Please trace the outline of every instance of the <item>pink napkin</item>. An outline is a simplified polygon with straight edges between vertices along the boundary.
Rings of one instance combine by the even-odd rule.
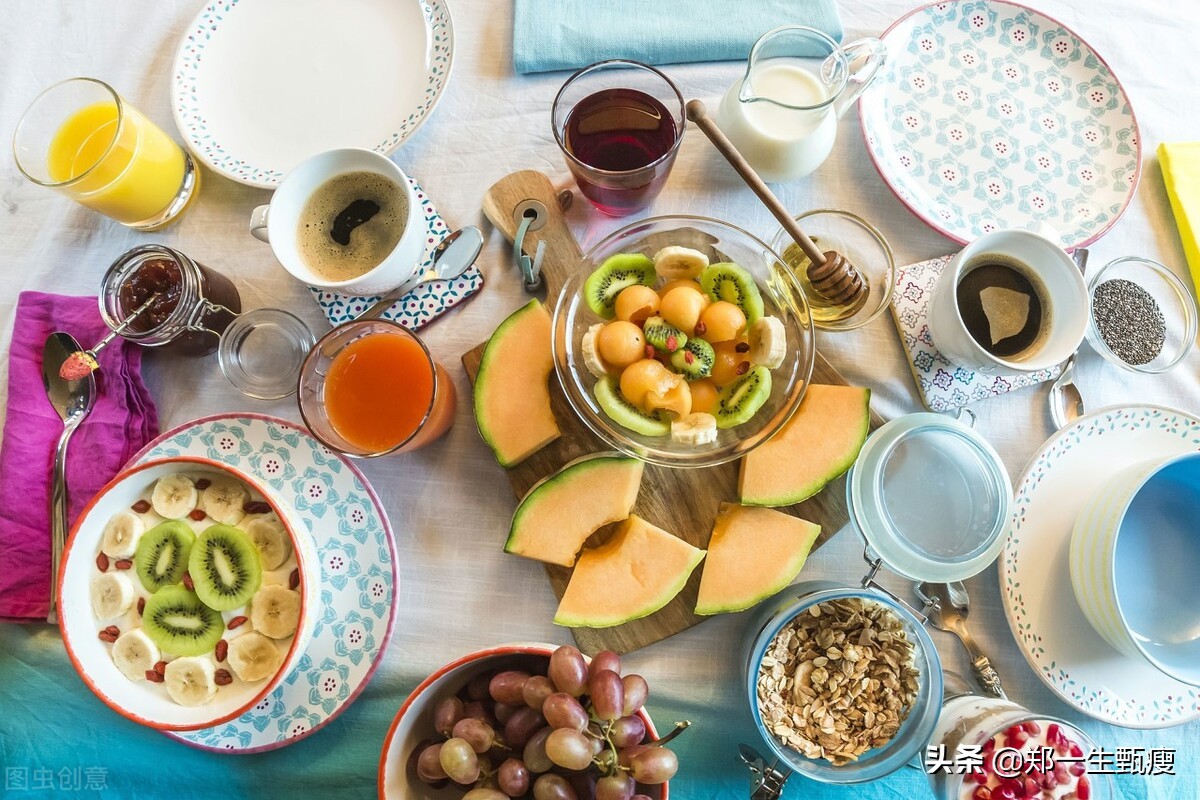
[[[70,333],[87,349],[109,333],[100,316],[95,297],[70,297],[25,291],[18,299],[9,359],[8,404],[0,455],[0,549],[5,567],[0,570],[0,622],[44,621],[48,610],[50,583],[50,521],[49,502],[54,449],[64,425],[44,393],[41,374],[43,345],[48,335],[57,329]],[[120,468],[158,433],[157,412],[140,374],[142,349],[118,338],[99,354],[100,370],[96,373],[98,394],[91,413],[72,437],[68,453],[69,518],[72,524],[91,497],[119,472]]]

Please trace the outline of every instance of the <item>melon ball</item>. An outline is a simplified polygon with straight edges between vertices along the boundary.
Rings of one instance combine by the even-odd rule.
[[[666,392],[662,394],[651,392],[647,395],[646,406],[648,411],[664,411],[675,419],[680,419],[691,413],[692,405],[691,393],[688,383],[682,378]]]
[[[668,282],[658,289],[659,296],[664,296],[672,290],[682,286],[690,288],[702,294],[707,302],[711,302],[710,298],[703,291],[702,287],[697,281],[688,279],[677,279]]]
[[[666,293],[661,300],[659,311],[659,316],[689,336],[691,336],[706,305],[704,294],[690,287],[684,286],[679,286]]]
[[[715,384],[708,377],[692,381],[689,385],[692,402],[692,412],[713,413],[718,401],[718,390]]]
[[[636,324],[626,321],[613,321],[605,325],[597,334],[596,345],[599,355],[604,362],[620,369],[626,367],[636,361],[645,358],[645,340],[642,330]]]
[[[712,344],[741,338],[746,333],[747,321],[744,312],[736,305],[726,301],[718,301],[707,307],[703,312],[700,318],[703,333],[697,333]]]
[[[670,370],[657,360],[644,358],[629,365],[622,373],[619,381],[621,393],[629,403],[647,412],[651,410],[647,405],[647,399],[651,392],[661,397],[666,395],[675,385],[683,380],[680,376]]]
[[[615,302],[615,313],[617,319],[641,325],[648,318],[658,312],[660,304],[660,298],[657,292],[645,285],[638,284],[627,287],[619,293]]]

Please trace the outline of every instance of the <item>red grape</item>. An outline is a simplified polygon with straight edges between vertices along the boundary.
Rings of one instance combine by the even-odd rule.
[[[624,700],[622,712],[622,716],[630,716],[640,709],[646,702],[649,692],[648,684],[642,676],[635,674],[623,676],[622,681],[624,692]]]
[[[577,700],[569,694],[563,692],[559,692],[549,696],[543,704],[542,713],[549,724],[555,728],[567,728],[582,731],[586,729],[589,721],[588,714]]]
[[[522,706],[515,711],[504,726],[504,739],[507,746],[515,750],[524,748],[533,734],[546,725],[546,722],[542,715],[526,706]]]
[[[647,795],[643,794],[636,794],[629,800],[652,800],[652,798]]]
[[[534,800],[579,800],[577,793],[567,780],[561,776],[549,773],[540,776],[535,782],[533,792]]]
[[[443,744],[438,743],[427,746],[420,754],[417,761],[416,770],[418,777],[427,783],[433,783],[446,779],[447,775],[440,763],[440,752]]]
[[[526,705],[537,711],[542,711],[544,700],[555,692],[555,687],[546,676],[536,675],[529,678],[525,683],[523,689],[523,699]]]
[[[480,720],[472,718],[464,718],[455,725],[452,733],[454,738],[462,739],[468,743],[477,754],[486,753],[493,746],[495,739],[495,733],[493,728]]]
[[[493,712],[494,704],[489,700],[484,701],[472,700],[464,704],[464,713],[465,717],[474,718],[492,726],[493,728],[497,727],[497,721]]]
[[[462,800],[509,800],[510,796],[504,792],[491,788],[483,787],[480,787],[469,790],[462,798]]]
[[[530,676],[528,672],[511,670],[502,672],[493,677],[489,685],[489,691],[491,696],[495,701],[513,705],[523,704],[523,686]]]
[[[546,752],[551,761],[561,767],[571,770],[584,770],[591,764],[593,756],[591,745],[587,736],[577,731],[567,728],[553,730],[546,742]]]
[[[626,773],[619,772],[602,778],[597,782],[595,800],[630,800],[636,790],[636,782]]]
[[[505,703],[495,703],[494,714],[499,725],[505,724],[512,715],[522,705],[512,705]]]
[[[455,724],[465,716],[463,701],[457,697],[450,697],[441,701],[436,707],[434,713],[434,724],[435,730],[445,736],[449,736]]]
[[[620,658],[616,653],[610,650],[603,650],[593,656],[589,668],[589,674],[593,677],[599,672],[605,670],[610,670],[620,675]]]
[[[624,689],[622,681],[618,674],[610,670],[601,670],[593,675],[589,687],[590,700],[597,717],[605,721],[613,721],[623,716],[624,698]]]
[[[574,697],[578,697],[585,693],[588,675],[588,669],[585,661],[579,650],[566,644],[554,651],[550,658],[548,676],[558,691],[567,693]]]
[[[620,766],[628,768],[630,767],[633,759],[638,755],[652,748],[652,745],[637,744],[620,749],[619,754],[619,762]]]
[[[510,797],[519,797],[528,792],[531,782],[530,771],[522,760],[515,758],[509,758],[500,765],[497,774],[497,781],[501,791]]]
[[[523,749],[523,761],[530,772],[538,774],[547,772],[553,768],[553,763],[546,754],[545,743],[553,729],[549,727],[544,727],[533,735]]]
[[[490,699],[490,695],[488,690],[491,680],[495,673],[491,672],[487,672],[476,676],[467,684],[467,695],[470,700],[481,700]]]
[[[653,747],[634,757],[631,763],[631,774],[636,781],[646,784],[660,784],[667,781],[675,775],[678,769],[678,760],[674,752],[664,747]]]
[[[646,731],[645,725],[641,718],[636,716],[620,717],[614,724],[610,736],[613,743],[617,748],[624,748],[641,743],[645,737]]]
[[[469,743],[461,739],[453,738],[442,744],[439,756],[439,763],[450,779],[457,783],[464,785],[472,784],[478,779],[480,770],[477,755]]]

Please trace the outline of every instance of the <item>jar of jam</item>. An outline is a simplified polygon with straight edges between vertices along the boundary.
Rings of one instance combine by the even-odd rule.
[[[112,264],[104,276],[99,297],[100,312],[107,325],[114,330],[157,293],[157,297],[119,334],[125,339],[146,347],[163,347],[165,351],[188,356],[208,355],[217,349],[221,335],[241,311],[240,295],[232,282],[224,276],[204,266],[178,251],[162,245],[145,245],[128,250]]]

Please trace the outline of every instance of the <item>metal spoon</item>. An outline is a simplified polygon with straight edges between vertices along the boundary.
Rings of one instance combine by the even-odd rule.
[[[979,685],[990,696],[1007,699],[999,677],[989,660],[982,652],[967,629],[965,624],[969,614],[969,597],[962,581],[950,583],[934,583],[922,582],[915,585],[915,592],[924,603],[923,612],[936,629],[952,633],[960,639],[972,660],[972,670]]]
[[[90,373],[81,379],[68,381],[58,376],[61,366],[71,354],[82,350],[79,344],[69,333],[55,332],[47,338],[43,351],[42,374],[47,397],[63,421],[65,426],[56,447],[51,498],[51,593],[47,622],[57,623],[57,580],[68,526],[68,492],[66,472],[66,457],[68,444],[74,432],[92,410],[97,394],[94,375]]]
[[[390,291],[356,317],[355,321],[377,318],[385,312],[399,299],[420,285],[431,281],[452,279],[458,277],[475,262],[482,248],[483,238],[480,229],[475,226],[467,226],[451,233],[435,248],[432,265],[424,272],[414,276],[401,285]]]
[[[1084,402],[1080,391],[1074,382],[1074,370],[1076,357],[1074,353],[1068,360],[1060,376],[1051,386],[1048,398],[1050,414],[1056,429],[1060,429],[1085,414]],[[1071,256],[1083,274],[1086,270],[1089,251],[1085,248],[1076,248]]]

